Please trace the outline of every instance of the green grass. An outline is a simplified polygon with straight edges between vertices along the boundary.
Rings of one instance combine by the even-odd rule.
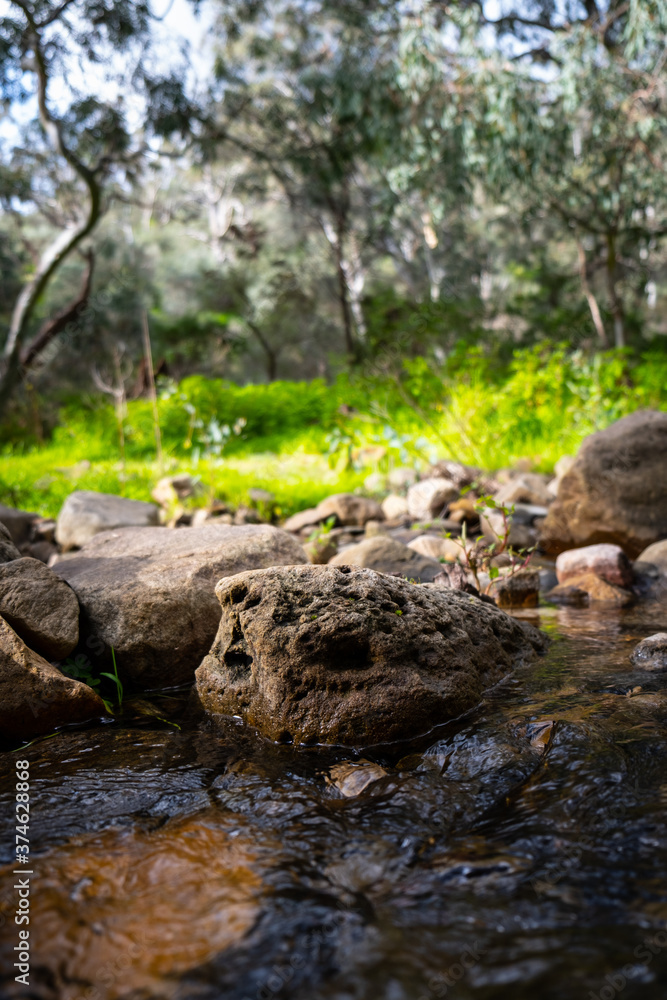
[[[313,505],[331,493],[358,490],[368,473],[403,464],[423,465],[443,456],[493,470],[515,464],[519,458],[529,458],[537,469],[548,472],[563,454],[574,454],[586,436],[638,408],[667,409],[667,353],[655,351],[640,357],[614,351],[593,356],[544,346],[516,352],[510,364],[498,369],[477,348],[460,349],[438,368],[419,358],[404,363],[400,378],[342,377],[332,387],[318,381],[240,387],[199,377],[163,386],[159,407],[165,458],[161,469],[156,462],[150,403],[143,400],[130,402],[125,422],[126,462],[121,464],[115,413],[104,401],[86,398],[71,401],[62,411],[61,422],[50,441],[39,448],[17,440],[0,454],[0,502],[55,517],[67,495],[76,489],[89,489],[146,500],[161,474],[189,471],[200,478],[205,490],[199,504],[211,493],[234,507],[249,501],[249,488],[264,488],[276,496],[276,512],[283,516]],[[239,435],[230,429],[241,417],[246,422]]]

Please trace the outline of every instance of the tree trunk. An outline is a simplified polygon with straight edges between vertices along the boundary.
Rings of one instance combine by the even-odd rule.
[[[344,237],[344,220],[338,215],[336,228],[326,219],[321,219],[322,228],[329,243],[334,251],[336,264],[338,287],[338,293],[347,355],[351,361],[356,360],[356,348],[353,331],[353,322],[349,299],[349,291],[345,267],[343,241]]]
[[[11,397],[21,380],[21,368],[20,359],[22,344],[37,306],[52,277],[64,261],[95,227],[101,215],[101,189],[96,173],[84,164],[66,145],[60,123],[52,117],[47,101],[48,77],[47,65],[37,27],[27,6],[21,6],[32,27],[32,44],[37,82],[37,96],[40,122],[56,153],[66,161],[84,183],[88,193],[88,204],[87,211],[78,224],[63,231],[43,253],[33,276],[19,295],[12,315],[9,332],[0,364],[0,420],[5,411]]]
[[[579,267],[582,289],[587,301],[595,328],[602,347],[607,348],[609,345],[608,339],[597,301],[589,285],[587,274],[587,268],[585,250],[581,241],[577,240],[577,244],[579,260]]]
[[[51,341],[69,326],[76,324],[86,309],[90,293],[94,264],[94,254],[90,249],[86,254],[87,264],[80,293],[73,301],[52,319],[44,323],[36,335],[20,353],[20,365],[24,370],[30,367]]]
[[[617,287],[617,273],[616,240],[615,234],[607,233],[607,280],[610,305],[614,323],[614,338],[616,348],[623,348],[625,344],[625,320],[623,306]]]
[[[278,359],[276,351],[273,349],[259,327],[251,321],[246,319],[245,321],[248,327],[255,335],[266,355],[267,376],[269,382],[275,381],[277,377],[277,363]]]

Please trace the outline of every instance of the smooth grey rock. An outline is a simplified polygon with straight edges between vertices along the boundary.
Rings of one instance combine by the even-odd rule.
[[[441,570],[441,564],[436,560],[423,555],[389,536],[376,536],[367,539],[340,552],[330,560],[330,565],[339,566],[354,566],[372,569],[390,575],[422,582],[432,581]]]
[[[421,481],[410,487],[407,496],[410,517],[416,520],[427,520],[443,516],[448,503],[457,499],[460,494],[459,488],[449,479],[441,477],[432,477]]]
[[[0,614],[17,633],[35,652],[49,660],[61,660],[68,656],[77,645],[79,634],[79,603],[72,589],[51,569],[37,559],[25,557],[0,565]]]
[[[89,652],[96,652],[102,662],[108,663],[113,646],[120,675],[142,689],[188,682],[213,641],[220,618],[220,608],[214,592],[219,579],[249,569],[307,562],[303,548],[288,533],[268,525],[231,526],[206,524],[196,528],[130,528],[96,535],[75,557],[55,564],[54,571],[71,585],[82,608],[81,631]]]
[[[56,540],[64,550],[82,547],[98,533],[119,528],[153,526],[159,524],[159,510],[154,504],[133,500],[118,496],[88,491],[75,491],[67,497],[57,519]]]

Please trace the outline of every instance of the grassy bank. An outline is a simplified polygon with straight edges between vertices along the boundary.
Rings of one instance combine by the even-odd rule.
[[[244,387],[198,377],[161,385],[158,409],[164,458],[161,467],[157,461],[152,407],[145,399],[130,402],[122,419],[122,447],[118,414],[107,402],[93,397],[70,400],[61,410],[61,421],[48,442],[38,445],[26,439],[5,443],[0,458],[0,502],[50,515],[56,514],[65,496],[75,489],[92,489],[147,500],[154,482],[167,471],[190,471],[200,478],[207,494],[213,494],[235,506],[248,501],[248,490],[256,486],[271,491],[283,516],[313,504],[332,492],[357,489],[370,472],[402,464],[424,464],[444,456],[490,469],[512,465],[520,458],[530,458],[538,469],[549,472],[561,454],[574,453],[585,436],[638,408],[667,409],[667,354],[655,351],[639,357],[611,352],[594,356],[559,349],[536,348],[517,352],[509,364],[501,365],[477,351],[460,349],[439,368],[420,358],[403,362],[399,372],[340,378],[335,384],[278,382]]]

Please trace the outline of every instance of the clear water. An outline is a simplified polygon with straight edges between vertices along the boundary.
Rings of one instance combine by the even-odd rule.
[[[130,708],[125,722],[65,731],[21,753],[31,761],[31,834],[35,874],[30,927],[33,952],[30,988],[13,983],[12,950],[17,940],[12,864],[0,870],[0,950],[4,995],[54,1000],[132,1000],[228,998],[232,1000],[430,1000],[435,997],[512,1000],[664,999],[667,990],[667,675],[636,672],[627,658],[637,639],[667,628],[667,604],[644,604],[623,612],[544,609],[539,622],[555,639],[547,656],[505,680],[471,715],[414,742],[377,748],[359,755],[343,750],[273,746],[232,721],[216,722],[193,714],[183,699],[155,699],[160,714],[178,722],[181,730]],[[0,862],[7,866],[13,850],[14,754],[0,755]],[[361,795],[341,794],[341,773],[370,765],[377,765]]]

